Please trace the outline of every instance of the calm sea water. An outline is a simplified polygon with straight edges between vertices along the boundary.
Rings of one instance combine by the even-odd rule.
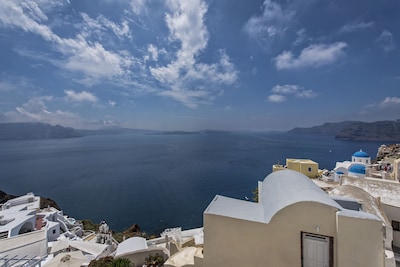
[[[33,192],[37,195],[54,199],[69,216],[79,219],[88,218],[95,222],[106,221],[112,229],[120,231],[135,223],[139,224],[143,230],[152,233],[158,233],[166,228],[180,226],[184,229],[202,226],[202,213],[213,198],[217,194],[243,199],[247,196],[251,198],[251,191],[257,187],[257,181],[262,180],[271,172],[272,165],[279,162],[284,164],[286,158],[309,158],[318,162],[321,168],[333,169],[337,161],[350,160],[353,152],[363,149],[374,158],[381,142],[361,142],[339,141],[331,137],[305,136],[263,133],[217,133],[211,134],[177,135],[146,135],[142,134],[86,137],[73,139],[54,140],[0,141],[0,190],[17,195]]]

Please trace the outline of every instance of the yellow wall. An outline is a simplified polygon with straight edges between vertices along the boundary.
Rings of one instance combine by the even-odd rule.
[[[338,253],[338,266],[342,267],[365,266],[384,266],[385,259],[383,249],[384,245],[382,225],[380,221],[348,217],[342,216],[338,216],[338,231],[339,233],[337,241]]]
[[[309,177],[310,178],[314,178],[318,177],[318,170],[319,166],[318,163],[308,159],[293,159],[287,158],[286,161],[287,168],[293,170],[297,171]]]
[[[250,266],[254,267],[269,266],[289,266],[298,267],[302,266],[301,254],[302,232],[312,233],[333,238],[333,267],[353,266],[374,267],[383,267],[384,258],[383,237],[381,221],[374,221],[350,218],[341,218],[337,220],[336,208],[313,202],[304,202],[291,205],[278,212],[268,224],[258,222],[248,221],[205,213],[204,218],[204,267],[231,266]]]
[[[299,203],[286,208],[279,212],[274,217],[269,224],[241,220],[232,218],[209,214],[204,214],[204,267],[223,266],[250,266],[255,267],[260,266],[301,266],[301,231],[330,236],[335,236],[335,209],[318,203]],[[320,232],[315,231],[318,224]]]

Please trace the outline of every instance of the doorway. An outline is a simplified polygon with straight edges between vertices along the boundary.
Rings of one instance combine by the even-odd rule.
[[[329,267],[333,266],[331,263],[332,256],[332,252],[331,237],[312,234],[310,233],[302,233],[302,267]]]

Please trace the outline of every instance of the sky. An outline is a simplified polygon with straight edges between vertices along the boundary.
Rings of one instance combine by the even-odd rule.
[[[348,120],[371,121],[400,119],[400,1],[396,0],[329,0],[325,1],[309,0],[188,0],[0,0],[0,122],[43,122],[82,129],[93,129],[116,126],[133,128],[167,130],[199,130],[204,129],[266,131],[280,131]]]

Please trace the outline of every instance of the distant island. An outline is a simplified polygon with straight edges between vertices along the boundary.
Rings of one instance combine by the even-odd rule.
[[[57,125],[54,126],[47,123],[43,123],[37,122],[38,123],[28,122],[23,122],[19,123],[0,123],[0,140],[24,140],[47,139],[56,139],[77,138],[86,136],[97,135],[116,135],[121,134],[144,133],[152,133],[158,131],[139,129],[135,129],[116,127],[112,127],[108,128],[91,130],[87,129],[74,129],[74,128]]]
[[[65,127],[58,125],[54,126],[46,123],[38,123],[29,122],[25,123],[0,123],[0,140],[21,140],[44,139],[52,139],[75,138],[94,135],[108,135],[131,134],[145,134],[168,135],[181,135],[204,134],[226,134],[231,131],[213,130],[187,131],[163,131],[114,127],[93,130],[85,129],[76,129],[69,127]],[[400,120],[394,121],[379,121],[373,122],[351,121],[347,121],[331,123],[327,123],[317,126],[300,128],[296,127],[286,133],[294,134],[333,136],[337,139],[341,140],[360,141],[375,141],[400,142]]]
[[[297,127],[287,132],[293,134],[323,135],[328,136],[333,136],[339,140],[364,141],[381,141],[400,142],[400,119],[395,121],[382,121],[370,122],[352,121],[348,121],[333,123],[325,123],[322,125],[305,128],[301,128]]]
[[[0,140],[24,140],[47,139],[53,139],[76,138],[87,136],[100,135],[109,135],[132,134],[168,135],[182,135],[205,134],[229,133],[229,131],[213,130],[189,131],[163,131],[159,130],[137,129],[118,127],[112,127],[97,129],[74,129],[74,128],[57,125],[54,126],[47,123],[35,122],[23,122],[19,123],[0,123]]]
[[[0,123],[0,140],[18,140],[41,139],[52,139],[75,138],[83,136],[75,129],[58,125],[53,126],[49,124],[45,123],[31,123]]]

